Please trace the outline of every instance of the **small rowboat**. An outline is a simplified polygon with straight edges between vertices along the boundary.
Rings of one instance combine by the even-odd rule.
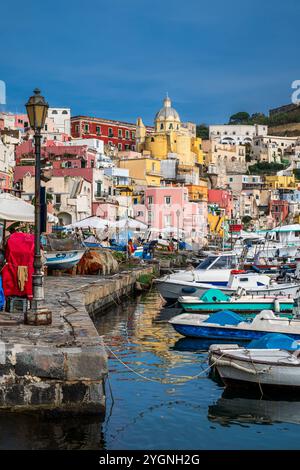
[[[218,289],[210,289],[200,297],[184,296],[179,297],[178,301],[184,310],[184,311],[196,313],[197,312],[205,313],[210,312],[216,312],[222,310],[230,310],[235,312],[248,313],[257,313],[263,310],[273,310],[277,313],[283,313],[292,312],[294,307],[294,299],[290,296],[277,296],[273,295],[259,296],[243,295],[239,297],[229,296]]]
[[[273,391],[283,389],[290,392],[296,390],[299,394],[300,386],[300,373],[299,344],[291,338],[285,335],[267,335],[260,340],[255,342],[263,341],[268,337],[280,337],[280,342],[284,338],[285,347],[275,347],[271,349],[255,348],[244,348],[233,345],[212,345],[209,350],[209,359],[210,365],[216,369],[224,384],[230,388],[255,388],[261,391]]]

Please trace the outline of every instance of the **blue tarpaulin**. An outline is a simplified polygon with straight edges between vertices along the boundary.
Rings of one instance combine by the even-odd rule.
[[[274,349],[295,350],[300,349],[300,346],[296,340],[284,334],[274,333],[269,333],[260,338],[256,340],[252,340],[249,344],[247,348],[252,349]]]
[[[239,315],[233,312],[228,310],[223,310],[225,311],[220,311],[213,314],[208,317],[203,323],[210,323],[217,324],[222,326],[227,325],[236,325],[243,321],[243,318]]]
[[[0,310],[2,310],[4,306],[5,302],[5,298],[3,289],[2,284],[2,278],[0,275]]]

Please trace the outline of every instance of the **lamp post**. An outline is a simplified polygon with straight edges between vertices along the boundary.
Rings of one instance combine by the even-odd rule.
[[[177,222],[177,251],[179,251],[179,224],[180,210],[178,209],[176,210]]]
[[[34,229],[34,263],[33,286],[33,297],[30,310],[26,313],[25,322],[31,325],[48,325],[52,323],[52,313],[46,308],[44,300],[44,277],[42,269],[41,248],[40,242],[41,232],[41,200],[40,196],[41,186],[41,131],[45,124],[49,105],[41,95],[39,89],[35,89],[33,97],[32,95],[26,104],[26,108],[29,120],[30,126],[34,131],[35,149],[35,206]]]

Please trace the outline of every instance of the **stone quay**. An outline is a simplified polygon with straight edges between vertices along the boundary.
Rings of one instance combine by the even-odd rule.
[[[119,302],[122,296],[131,294],[140,275],[153,273],[153,266],[124,271],[110,276],[65,276],[45,278],[45,291],[46,305],[52,312],[53,320],[51,326],[36,326],[24,325],[24,313],[1,313],[0,318],[0,410],[19,412],[23,411],[64,412],[68,413],[99,414],[105,412],[105,382],[108,373],[107,356],[104,344],[95,327],[92,318],[97,315],[104,309],[114,303]]]

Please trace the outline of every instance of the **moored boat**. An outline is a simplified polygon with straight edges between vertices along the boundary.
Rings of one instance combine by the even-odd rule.
[[[265,310],[260,313],[252,320],[248,320],[233,312],[227,311],[221,311],[208,316],[196,314],[190,314],[186,313],[175,316],[169,322],[173,326],[176,331],[184,336],[196,337],[209,339],[218,338],[242,341],[250,341],[254,339],[258,339],[269,333],[275,333],[286,334],[295,339],[300,340],[300,320],[294,319],[289,319],[281,317],[276,317],[272,311]]]
[[[208,290],[214,288],[218,288],[224,293],[228,295],[236,294],[238,291],[243,289],[245,294],[262,296],[271,295],[281,295],[285,296],[289,295],[294,298],[298,298],[300,290],[300,281],[284,283],[277,283],[268,276],[263,274],[249,273],[237,273],[233,271],[227,284],[223,286],[216,285],[213,283],[205,283],[197,281],[183,281],[179,279],[175,279],[172,275],[167,275],[154,281],[157,288],[162,296],[167,300],[175,301],[181,296],[191,295],[199,297]]]
[[[299,357],[300,351],[300,346],[298,342],[286,335],[268,334],[259,340],[251,342],[247,349],[236,345],[212,345],[209,350],[209,359],[210,365],[216,369],[221,379],[226,386],[230,388],[255,388],[261,392],[279,390],[283,389],[290,392],[295,390],[299,392],[300,388],[300,361]]]
[[[200,312],[206,313],[209,312],[216,312],[222,310],[229,310],[242,313],[251,313],[255,314],[266,309],[284,313],[293,311],[295,300],[290,296],[255,296],[251,295],[231,296],[227,295],[219,289],[208,289],[201,297],[189,296],[181,296],[178,300],[184,311],[193,313]]]

